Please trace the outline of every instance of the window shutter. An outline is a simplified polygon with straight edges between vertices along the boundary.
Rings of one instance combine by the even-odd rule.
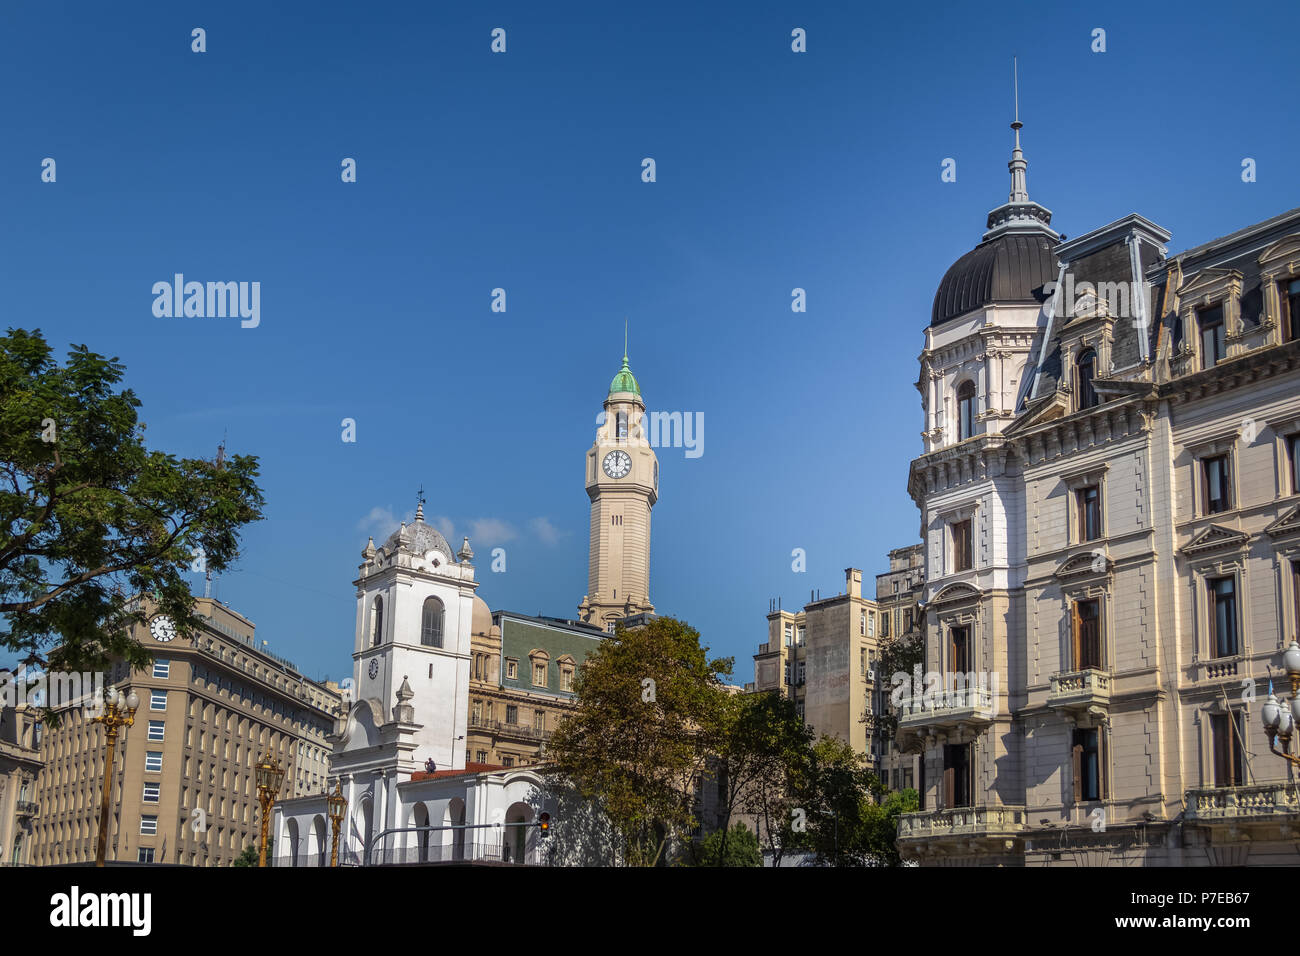
[[[1073,658],[1070,669],[1079,670],[1082,657],[1081,638],[1081,620],[1077,601],[1072,601],[1071,607],[1072,650]]]
[[[944,809],[951,808],[955,805],[955,769],[951,767],[945,767],[943,778]]]
[[[1107,761],[1108,753],[1107,733],[1103,727],[1099,727],[1097,731],[1098,737],[1098,754],[1099,798],[1104,800],[1109,797]]]
[[[1072,749],[1073,800],[1076,804],[1082,801],[1082,758],[1083,748],[1081,744],[1075,743]]]
[[[1228,779],[1227,764],[1227,752],[1225,736],[1226,720],[1222,715],[1210,715],[1212,756],[1214,771],[1213,785],[1218,786],[1225,785]]]

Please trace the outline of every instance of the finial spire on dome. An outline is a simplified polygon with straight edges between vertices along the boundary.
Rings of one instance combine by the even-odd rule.
[[[1013,56],[1013,121],[1010,125],[1014,133],[1013,154],[1008,166],[1011,176],[1011,184],[1008,202],[989,213],[984,241],[1011,233],[1025,234],[1036,233],[1056,239],[1059,235],[1050,228],[1051,212],[1041,205],[1030,200],[1027,185],[1027,164],[1021,147],[1020,132],[1024,125],[1019,120],[1018,75],[1018,58]]]
[[[625,341],[623,363],[626,368],[628,364],[628,321],[625,316]]]

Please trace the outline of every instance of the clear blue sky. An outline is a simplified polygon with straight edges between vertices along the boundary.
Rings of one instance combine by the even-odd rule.
[[[1172,231],[1175,252],[1297,205],[1296,5],[1244,13],[1226,4],[608,4],[337,4],[195,3],[69,4],[8,2],[0,16],[0,266],[5,326],[41,327],[61,351],[75,341],[124,361],[153,445],[180,455],[212,455],[218,443],[261,458],[268,519],[247,531],[245,555],[217,593],[311,676],[350,674],[356,568],[366,537],[411,512],[423,484],[430,514],[473,536],[483,596],[492,608],[572,616],[586,588],[588,507],[581,469],[602,399],[621,358],[623,317],[631,319],[631,363],[651,408],[705,413],[704,457],[661,449],[661,498],[654,514],[651,597],[661,612],[689,620],[716,652],[737,655],[736,681],[749,680],[770,597],[792,606],[842,589],[844,567],[883,571],[888,549],[916,541],[919,517],[905,489],[909,460],[920,450],[916,361],[936,285],[949,264],[979,241],[987,211],[1007,200],[1012,54],[1018,54],[1030,195],[1053,210],[1057,229],[1074,236],[1136,210]],[[151,286],[179,271],[191,279],[260,281],[262,323],[153,317]],[[491,574],[487,553],[506,546],[508,572]],[[342,158],[357,159],[358,183],[340,182]],[[792,288],[807,289],[808,313],[790,312]],[[207,53],[191,53],[191,28],[207,29]],[[507,30],[507,53],[489,52],[492,28]],[[807,30],[808,53],[790,52],[793,28]],[[657,160],[657,183],[640,182],[642,158]],[[489,311],[494,287],[507,289],[507,313]],[[341,442],[342,418],[357,419],[358,442]],[[1258,182],[1241,182],[1242,158],[1258,161]],[[39,181],[44,157],[57,160],[57,183]],[[807,549],[807,573],[791,572],[793,547]],[[957,159],[957,183],[941,183],[940,163]],[[1106,53],[1090,52],[1095,27],[1106,29]]]

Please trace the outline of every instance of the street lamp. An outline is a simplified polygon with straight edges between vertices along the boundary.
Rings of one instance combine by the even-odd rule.
[[[1283,665],[1290,679],[1292,696],[1288,706],[1278,700],[1275,694],[1270,692],[1268,700],[1261,709],[1261,716],[1269,741],[1269,751],[1300,766],[1300,757],[1290,753],[1290,742],[1295,726],[1300,720],[1300,643],[1293,640],[1283,655]],[[1281,741],[1282,749],[1278,751],[1276,741]]]
[[[340,779],[334,793],[327,796],[328,813],[332,826],[332,846],[330,867],[338,867],[338,850],[341,827],[347,805],[347,801],[342,792]]]
[[[262,816],[259,862],[259,867],[267,867],[266,860],[270,811],[279,792],[285,773],[268,751],[255,766],[255,776]]]
[[[115,749],[120,727],[133,725],[135,713],[139,705],[139,698],[133,690],[126,698],[114,687],[110,686],[103,700],[103,713],[90,719],[92,723],[104,724],[106,736],[106,753],[102,801],[100,811],[96,856],[96,867],[105,866],[108,819],[108,810],[111,799]]]

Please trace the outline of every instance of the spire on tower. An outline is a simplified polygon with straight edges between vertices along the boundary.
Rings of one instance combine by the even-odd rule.
[[[1020,141],[1020,130],[1023,126],[1018,117],[1018,65],[1017,58],[1013,57],[1013,81],[1014,119],[1011,127],[1014,132],[1013,158],[1008,165],[1011,172],[1011,190],[1009,200],[1012,204],[1028,202],[1027,182],[1026,177],[1027,164],[1023,157]]]
[[[1039,233],[1054,239],[1058,238],[1058,234],[1050,228],[1051,214],[1046,208],[1030,200],[1027,187],[1027,164],[1021,147],[1020,132],[1023,126],[1019,119],[1018,74],[1018,58],[1013,57],[1013,121],[1010,125],[1014,134],[1012,158],[1008,164],[1011,177],[1009,201],[989,213],[986,232],[983,237],[985,241],[1009,233]]]

